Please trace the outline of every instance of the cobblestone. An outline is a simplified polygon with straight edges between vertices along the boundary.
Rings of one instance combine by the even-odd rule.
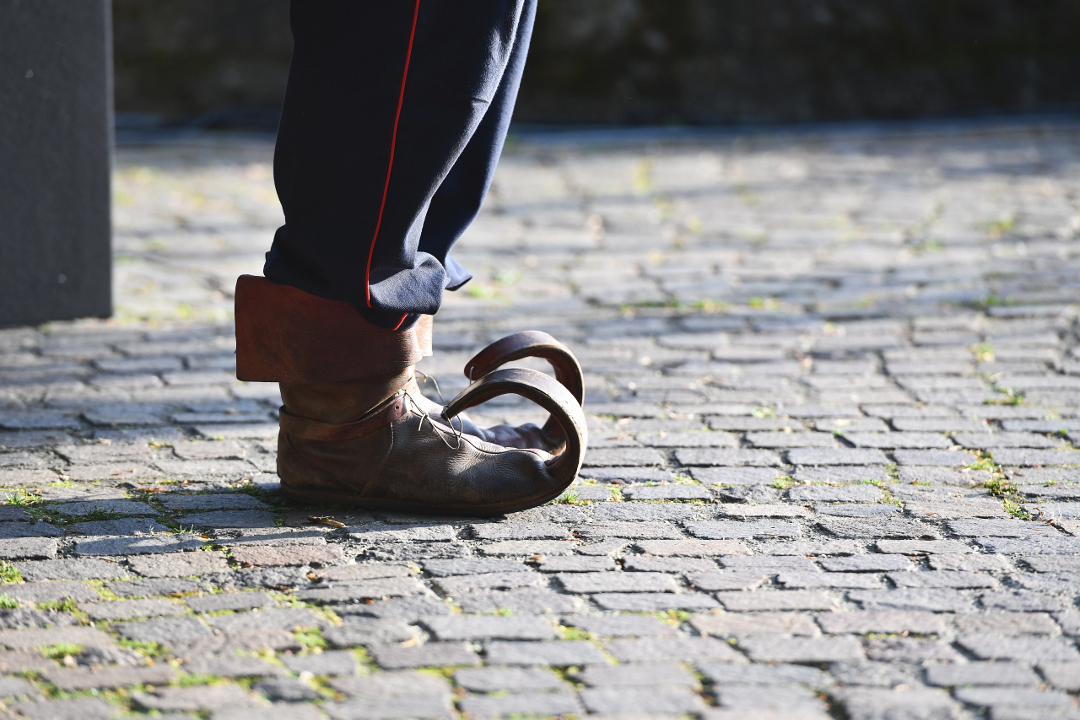
[[[575,350],[585,367],[591,442],[581,480],[563,502],[489,521],[289,507],[277,496],[274,386],[233,381],[232,286],[239,272],[257,273],[280,215],[271,183],[272,146],[263,140],[225,136],[119,149],[115,185],[116,318],[0,331],[0,560],[13,562],[0,592],[23,607],[0,610],[0,693],[23,717],[106,717],[118,707],[95,698],[57,699],[57,690],[113,692],[121,711],[210,712],[212,717],[382,718],[531,713],[702,718],[1035,718],[1076,717],[1073,698],[1080,689],[1080,596],[1078,314],[1080,130],[1070,121],[1014,123],[707,135],[680,142],[594,144],[575,133],[510,143],[481,214],[454,252],[477,276],[462,292],[450,294],[435,324],[436,355],[421,367],[455,391],[463,362],[489,340],[526,328],[550,330]],[[480,422],[539,421],[527,404],[503,402],[474,409]],[[313,523],[308,515],[329,515],[345,529]]]

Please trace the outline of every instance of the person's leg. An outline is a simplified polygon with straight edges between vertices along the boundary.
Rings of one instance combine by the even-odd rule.
[[[419,0],[391,3],[336,1],[293,3],[291,16],[295,45],[275,157],[275,180],[287,222],[277,233],[263,272],[268,279],[323,298],[351,303],[368,322],[387,328],[408,327],[422,314],[435,314],[445,288],[464,284],[469,275],[445,254],[478,211],[500,151],[523,67],[534,10],[534,0],[488,0],[470,5],[467,12],[451,0]]]
[[[467,273],[448,258],[449,249],[478,211],[500,151],[517,88],[533,14],[533,0],[485,0],[464,10],[447,0],[416,0],[408,5],[364,2],[294,2],[292,19],[297,44],[275,159],[275,178],[286,217],[267,259],[264,278],[241,276],[236,287],[237,378],[241,380],[279,382],[282,398],[277,465],[283,494],[294,499],[351,503],[373,508],[483,515],[523,509],[556,497],[577,475],[586,445],[580,366],[566,348],[544,333],[521,333],[502,339],[475,357],[466,372],[475,382],[444,409],[422,400],[413,381],[413,365],[430,351],[431,315],[438,309],[444,289],[468,280]],[[459,421],[460,411],[509,391],[532,399],[553,414],[543,431],[506,428],[478,435]],[[499,367],[526,356],[547,357],[556,369],[556,379],[533,371]],[[492,444],[505,435],[513,443]]]

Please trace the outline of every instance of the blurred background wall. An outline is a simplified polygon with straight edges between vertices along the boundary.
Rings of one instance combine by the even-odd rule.
[[[1080,0],[540,0],[537,27],[515,119],[522,123],[627,124],[785,122],[932,117],[994,113],[1045,112],[1080,109]],[[291,47],[286,0],[114,0],[116,110],[208,125],[273,126],[284,87]]]

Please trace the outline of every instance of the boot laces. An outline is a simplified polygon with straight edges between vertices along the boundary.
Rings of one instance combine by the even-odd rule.
[[[462,430],[463,426],[462,422],[459,418],[444,419],[451,429],[454,440],[453,445],[448,441],[445,432],[439,429],[439,425],[435,422],[427,411],[423,409],[409,391],[403,389],[404,396],[408,398],[414,411],[421,416],[419,422],[417,430],[422,431],[426,419],[434,432],[447,447],[455,451],[460,450],[463,434]],[[458,427],[454,427],[453,420],[458,419]]]
[[[414,379],[417,375],[422,378],[425,385],[429,380],[434,386],[435,391],[439,398],[441,405],[445,406],[447,403],[435,378],[421,371],[414,370]]]

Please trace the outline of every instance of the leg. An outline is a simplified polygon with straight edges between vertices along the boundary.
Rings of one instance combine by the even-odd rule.
[[[382,327],[409,327],[420,314],[435,314],[446,287],[457,287],[468,279],[467,272],[445,257],[450,247],[475,215],[495,165],[512,107],[531,29],[535,0],[484,0],[465,12],[450,0],[418,0],[395,3],[335,2],[293,3],[291,14],[295,46],[275,157],[275,179],[287,222],[277,233],[263,272],[267,278],[322,298],[352,303],[366,320]],[[434,198],[468,147],[464,163],[437,204]],[[426,220],[433,204],[436,211],[428,240]]]
[[[275,160],[275,177],[286,217],[266,261],[266,278],[240,277],[236,293],[237,377],[242,380],[279,382],[284,403],[280,413],[278,468],[282,492],[295,499],[352,503],[371,508],[486,515],[523,509],[556,497],[577,476],[587,441],[579,397],[551,377],[528,370],[495,368],[524,349],[519,340],[490,352],[481,377],[443,410],[422,401],[413,380],[413,364],[430,350],[431,315],[438,309],[444,289],[465,283],[469,274],[448,257],[449,250],[479,210],[505,137],[531,29],[535,0],[484,0],[488,6],[463,12],[448,0],[419,0],[400,4],[326,2],[294,4],[292,14],[296,45]],[[507,392],[522,394],[548,409],[558,432],[531,431],[548,450],[491,442],[494,438],[522,439],[519,429],[474,432],[457,418],[463,410]],[[528,352],[547,344],[528,341]],[[409,42],[391,47],[388,37]]]

